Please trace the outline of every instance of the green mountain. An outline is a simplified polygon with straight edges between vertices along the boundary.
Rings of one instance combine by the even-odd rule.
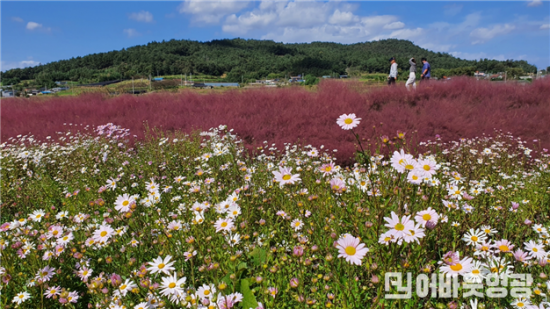
[[[415,57],[419,63],[420,57],[426,57],[434,70],[439,69],[448,74],[470,74],[475,71],[500,72],[512,68],[521,69],[526,72],[536,72],[536,67],[524,61],[505,60],[501,61],[484,59],[479,61],[465,60],[454,57],[447,53],[434,52],[421,48],[406,40],[391,39],[345,45],[346,44],[320,42],[293,44],[286,44],[265,40],[225,39],[206,42],[183,40],[174,40],[150,43],[121,50],[95,54],[58,61],[29,68],[8,70],[2,74],[4,84],[16,83],[20,81],[33,79],[38,84],[48,84],[54,81],[67,80],[84,82],[115,80],[147,75],[202,74],[218,76],[225,75],[226,81],[241,81],[241,78],[252,79],[282,77],[304,73],[318,76],[351,72],[364,72],[377,73],[389,71],[389,57],[396,57],[400,70],[408,71],[408,58]]]

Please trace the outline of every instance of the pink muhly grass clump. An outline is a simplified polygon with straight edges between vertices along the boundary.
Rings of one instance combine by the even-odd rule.
[[[445,141],[493,134],[495,129],[510,132],[515,136],[530,141],[537,138],[542,147],[550,149],[550,82],[545,80],[526,85],[480,81],[468,78],[457,78],[447,82],[435,81],[409,92],[404,87],[372,87],[359,82],[323,81],[316,92],[296,87],[239,91],[233,90],[221,93],[201,94],[191,91],[176,93],[154,93],[140,96],[124,95],[111,98],[98,94],[89,94],[76,97],[56,97],[42,100],[30,99],[12,99],[2,100],[1,113],[1,132],[2,142],[19,134],[32,134],[41,141],[47,136],[56,136],[55,132],[68,130],[66,123],[96,126],[111,123],[130,130],[130,134],[144,138],[144,123],[168,131],[181,130],[187,132],[198,129],[208,129],[225,123],[250,146],[259,144],[266,140],[279,146],[286,142],[308,144],[316,146],[325,145],[326,149],[338,149],[336,157],[347,162],[355,151],[354,136],[337,125],[336,120],[340,115],[353,113],[363,120],[354,130],[363,140],[366,147],[386,134],[391,140],[399,130],[407,133],[407,139],[415,132],[416,141],[434,140],[437,134]]]

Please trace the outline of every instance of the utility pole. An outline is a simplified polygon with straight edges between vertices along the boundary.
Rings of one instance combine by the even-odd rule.
[[[149,80],[150,92],[151,90],[151,74],[149,74]]]
[[[180,79],[181,87],[183,87],[183,76],[184,75],[180,74]]]
[[[505,71],[505,84],[507,80],[507,71]]]
[[[134,78],[132,75],[132,87],[133,91],[132,94],[135,94],[134,82]]]

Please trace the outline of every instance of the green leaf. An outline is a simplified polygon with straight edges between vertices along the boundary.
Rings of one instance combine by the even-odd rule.
[[[233,283],[230,278],[230,274],[227,274],[226,276],[222,278],[222,281],[226,283],[229,286],[233,286]]]
[[[267,261],[267,251],[259,247],[256,247],[251,253],[252,258],[253,256],[254,263],[256,266],[260,266]]]
[[[240,283],[240,291],[243,296],[242,307],[246,309],[253,308],[257,308],[258,304],[256,300],[254,295],[250,289],[250,284],[248,280],[249,279],[242,279]]]
[[[238,271],[239,271],[243,269],[247,269],[247,264],[244,262],[242,262],[238,265],[237,270]]]

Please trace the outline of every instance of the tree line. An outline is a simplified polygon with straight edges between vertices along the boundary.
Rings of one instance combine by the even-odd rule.
[[[408,59],[414,56],[419,63],[420,57],[426,57],[434,69],[444,70],[449,75],[471,75],[474,71],[495,72],[503,72],[510,68],[514,68],[523,72],[536,72],[537,68],[526,61],[509,60],[503,61],[485,59],[475,60],[466,60],[455,57],[447,53],[435,52],[421,48],[406,40],[391,39],[345,45],[347,44],[319,42],[290,44],[277,43],[269,40],[249,40],[237,38],[202,42],[186,40],[174,40],[150,43],[120,50],[94,54],[49,63],[33,67],[12,69],[2,73],[3,84],[16,84],[24,80],[34,80],[34,84],[45,85],[62,80],[84,83],[160,75],[203,74],[217,76],[224,75],[227,81],[238,82],[242,80],[293,76],[303,73],[315,76],[343,74],[350,71],[376,73],[384,73],[389,71],[389,57],[396,57],[400,71],[406,72],[409,68]]]

